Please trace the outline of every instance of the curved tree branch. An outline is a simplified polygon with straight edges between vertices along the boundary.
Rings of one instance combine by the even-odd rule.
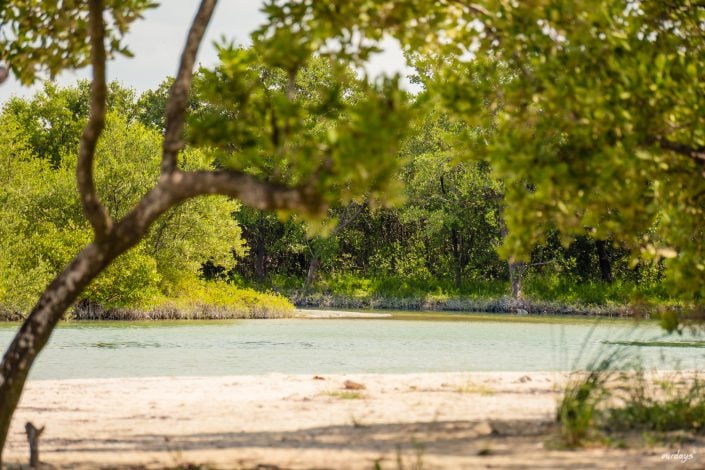
[[[116,225],[111,241],[118,250],[125,244],[130,244],[137,233],[142,237],[153,222],[170,208],[188,199],[203,195],[224,195],[234,198],[251,207],[263,210],[293,210],[318,216],[327,210],[327,206],[317,193],[307,188],[294,188],[258,180],[253,176],[242,172],[225,170],[219,171],[201,171],[185,172],[178,170],[162,177],[158,185],[143,198],[134,209],[130,212]]]
[[[189,32],[186,43],[182,53],[180,65],[166,105],[166,121],[161,168],[162,175],[173,172],[177,167],[177,155],[184,145],[182,138],[187,105],[193,74],[193,68],[198,50],[216,4],[218,0],[202,0]]]
[[[80,198],[84,213],[94,229],[96,240],[102,239],[110,230],[112,226],[112,221],[107,210],[100,201],[96,191],[93,173],[93,165],[97,142],[105,124],[106,102],[107,97],[106,74],[106,55],[104,42],[105,32],[105,25],[103,19],[103,0],[90,0],[89,5],[89,18],[91,53],[91,61],[93,73],[89,118],[81,136],[76,174]]]
[[[317,215],[328,209],[321,198],[310,188],[293,188],[261,181],[250,175],[235,171],[205,171],[183,172],[176,168],[176,155],[183,145],[180,137],[184,127],[185,109],[192,73],[188,68],[192,67],[198,47],[215,5],[216,0],[203,0],[192,26],[182,58],[182,63],[167,106],[167,126],[163,151],[162,175],[158,183],[137,205],[134,209],[113,226],[105,208],[98,201],[93,180],[92,166],[97,140],[104,126],[106,106],[104,27],[102,19],[103,0],[91,0],[91,40],[94,81],[92,88],[91,114],[81,141],[77,175],[84,210],[96,232],[95,241],[84,248],[44,291],[12,342],[0,364],[0,465],[2,461],[2,452],[11,420],[32,364],[49,339],[52,331],[66,310],[78,297],[88,284],[116,258],[140,242],[153,222],[172,207],[189,198],[207,194],[220,194],[233,197],[254,208],[276,210],[296,210]]]
[[[209,194],[218,194],[232,197],[251,207],[262,210],[294,210],[319,216],[327,210],[327,206],[312,188],[304,187],[292,187],[260,180],[253,176],[239,171],[231,170],[220,170],[218,171],[203,171],[177,172],[172,179],[173,188],[172,192],[185,198]]]
[[[659,137],[654,138],[652,142],[657,144],[661,149],[670,151],[688,157],[701,165],[705,165],[705,147],[702,146],[698,147],[693,147],[679,142],[675,142],[659,136]]]

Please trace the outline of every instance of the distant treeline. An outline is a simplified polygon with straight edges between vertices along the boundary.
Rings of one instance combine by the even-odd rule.
[[[348,201],[331,208],[322,226],[312,227],[304,221],[246,208],[230,200],[215,197],[191,200],[161,217],[146,240],[108,269],[86,292],[84,300],[104,306],[150,309],[156,306],[237,302],[238,288],[253,287],[264,291],[274,290],[298,299],[314,293],[366,297],[421,298],[430,295],[497,299],[511,294],[545,300],[598,304],[648,299],[666,300],[662,266],[631,261],[629,251],[607,239],[593,239],[588,228],[583,236],[566,240],[546,226],[546,242],[533,248],[530,260],[505,261],[498,253],[508,231],[502,216],[513,208],[504,206],[504,184],[493,177],[487,163],[457,159],[464,128],[441,113],[431,113],[417,124],[398,156],[404,163],[396,178],[402,197],[381,204],[374,196]],[[51,279],[91,237],[91,231],[81,212],[73,175],[79,138],[88,113],[89,83],[80,81],[75,87],[61,88],[49,83],[31,98],[13,98],[4,105],[0,118],[0,304],[5,312],[25,312]],[[159,172],[160,134],[164,128],[163,111],[170,80],[140,95],[113,82],[109,87],[107,128],[98,146],[96,176],[99,193],[112,214],[124,214],[155,181]],[[181,159],[188,168],[203,168],[208,160],[199,149],[189,148]],[[272,301],[279,308],[281,299],[263,293],[261,303]],[[191,111],[198,113],[198,93],[192,96]]]

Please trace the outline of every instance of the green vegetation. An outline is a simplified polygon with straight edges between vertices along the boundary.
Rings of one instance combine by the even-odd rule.
[[[247,288],[241,288],[221,282],[207,282],[189,279],[179,286],[175,293],[168,296],[164,294],[155,295],[137,306],[109,307],[87,300],[80,302],[70,314],[70,318],[76,320],[165,320],[242,319],[277,318],[292,316],[295,308],[288,300],[275,293],[258,291]]]
[[[700,378],[696,377],[683,383],[674,384],[667,381],[662,381],[655,387],[644,378],[643,374],[639,374],[631,383],[629,387],[624,387],[619,397],[623,405],[608,410],[605,421],[604,427],[611,431],[630,431],[635,430],[644,432],[665,433],[672,431],[685,431],[701,433],[705,430],[705,385]]]
[[[249,296],[224,285],[274,287],[280,278],[294,279],[305,290],[346,291],[354,297],[373,295],[497,295],[502,285],[515,298],[601,304],[631,302],[641,311],[648,302],[676,304],[699,313],[705,296],[705,75],[704,6],[696,1],[560,0],[459,2],[363,0],[335,2],[273,0],[264,4],[265,24],[253,33],[251,49],[219,44],[219,65],[193,73],[196,54],[217,2],[201,0],[176,77],[141,97],[105,80],[107,59],[129,54],[123,36],[153,3],[147,0],[57,2],[23,1],[0,3],[0,84],[10,72],[25,85],[91,64],[93,81],[63,91],[50,85],[31,100],[13,99],[3,107],[0,123],[0,308],[27,318],[0,365],[0,452],[31,365],[68,308],[86,301],[108,308],[167,305],[177,308],[231,308],[231,296]],[[417,96],[403,91],[398,77],[358,78],[353,71],[364,65],[386,37],[396,39],[416,72]],[[561,415],[573,444],[585,437],[601,397],[602,377],[596,376],[569,393]],[[678,330],[680,310],[662,315],[663,325]],[[253,305],[265,299],[253,293],[244,304]]]
[[[511,311],[517,307],[503,300],[510,292],[511,265],[496,254],[503,240],[503,185],[494,179],[486,163],[459,163],[452,147],[465,128],[450,121],[448,113],[433,113],[415,122],[399,153],[399,169],[386,180],[402,197],[395,207],[377,207],[373,194],[332,207],[322,225],[337,224],[326,236],[316,235],[316,225],[296,216],[284,219],[221,197],[190,200],[164,214],[138,246],[106,270],[88,289],[78,303],[89,303],[109,318],[183,318],[221,316],[224,309],[237,316],[281,315],[280,300],[266,292],[276,292],[302,305],[375,308]],[[87,114],[88,82],[79,82],[75,87],[59,88],[49,83],[30,99],[11,98],[0,115],[2,200],[0,239],[0,309],[4,318],[21,318],[51,279],[90,238],[91,228],[83,215],[73,179],[81,125]],[[582,234],[563,247],[555,231],[545,241],[535,247],[521,275],[525,308],[555,312],[615,312],[626,304],[671,305],[682,302],[667,293],[664,265],[645,261],[633,263],[629,250]],[[106,129],[96,152],[96,187],[110,213],[123,216],[158,178],[161,122],[156,117],[166,98],[168,80],[157,89],[140,95],[113,82],[108,89]],[[195,116],[189,128],[196,142],[204,138],[199,122],[217,119],[201,110],[209,108],[205,91],[190,100]],[[324,62],[316,62],[301,80],[300,94],[334,79]],[[184,169],[208,168],[209,153],[194,146],[183,153]],[[224,50],[222,54],[245,68],[256,59],[241,50]],[[220,77],[203,72],[196,84],[199,90]],[[275,171],[270,161],[266,166],[252,171]],[[234,286],[264,292],[255,296]],[[271,80],[283,82],[286,78],[274,74]],[[348,76],[351,89],[358,85]]]
[[[59,89],[49,84],[30,100],[12,99],[0,117],[0,132],[3,142],[0,170],[2,207],[0,214],[0,307],[6,317],[18,317],[25,313],[52,278],[91,237],[91,228],[83,217],[74,181],[75,150],[80,132],[80,121],[84,118],[87,83],[83,82],[74,88]],[[232,216],[240,205],[223,197],[209,197],[189,201],[171,210],[158,220],[148,237],[99,276],[86,291],[74,316],[83,319],[80,304],[97,305],[92,314],[120,309],[119,318],[163,318],[166,311],[179,310],[166,318],[178,318],[235,316],[254,317],[279,316],[292,309],[291,304],[280,297],[218,282],[205,283],[199,274],[205,261],[227,266],[235,265],[233,253],[241,255],[246,251],[240,228]],[[156,129],[133,118],[139,102],[132,91],[113,84],[109,95],[115,107],[108,115],[103,138],[96,151],[96,186],[110,212],[124,215],[159,177],[160,136]],[[185,167],[196,169],[207,165],[205,154],[192,149],[184,155]],[[54,135],[57,128],[63,131],[61,139]]]
[[[343,400],[352,400],[363,399],[366,397],[364,393],[355,391],[341,390],[334,391],[328,392],[329,396]]]
[[[629,442],[633,443],[666,442],[673,438],[669,433],[674,432],[701,434],[705,428],[705,384],[699,376],[690,372],[671,373],[669,377],[660,377],[657,372],[647,373],[641,368],[631,366],[623,350],[613,348],[610,353],[568,384],[557,410],[557,419],[560,424],[560,445],[572,448],[592,442],[599,442],[622,446]]]

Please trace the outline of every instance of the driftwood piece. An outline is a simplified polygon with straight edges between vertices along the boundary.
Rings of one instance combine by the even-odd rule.
[[[25,426],[25,430],[27,435],[28,440],[30,449],[30,459],[29,464],[30,468],[39,468],[39,439],[41,435],[45,428],[43,425],[41,428],[36,428],[31,422],[27,422]]]

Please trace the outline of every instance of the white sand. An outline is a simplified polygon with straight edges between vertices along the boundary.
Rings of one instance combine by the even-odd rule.
[[[323,319],[338,319],[347,318],[364,319],[387,318],[392,317],[392,314],[388,313],[360,312],[333,310],[305,309],[296,309],[296,317],[302,318]]]
[[[596,449],[577,452],[548,451],[544,447],[546,426],[539,423],[553,420],[559,389],[566,376],[556,373],[437,373],[390,375],[360,374],[324,376],[322,381],[309,376],[280,375],[179,378],[143,378],[41,381],[29,382],[12,426],[5,454],[6,463],[26,462],[28,451],[23,425],[28,421],[46,428],[41,441],[41,460],[64,468],[93,468],[109,465],[143,465],[150,468],[206,463],[217,468],[252,468],[262,463],[287,468],[373,468],[377,461],[384,470],[398,468],[399,458],[407,469],[421,462],[424,469],[441,468],[483,468],[487,465],[509,468],[559,468],[595,465],[599,468],[664,468],[663,449],[625,451]],[[680,468],[705,468],[705,453],[685,465],[672,463]],[[345,391],[342,384],[348,379],[365,385],[365,391]]]

